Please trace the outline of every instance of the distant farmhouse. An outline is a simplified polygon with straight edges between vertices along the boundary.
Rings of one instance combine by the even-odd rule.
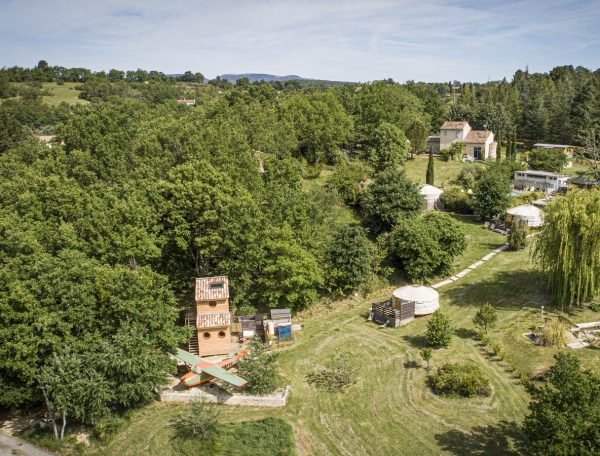
[[[427,140],[427,152],[431,151],[436,154],[445,149],[449,149],[454,142],[460,141],[465,143],[464,158],[468,160],[479,160],[492,159],[496,157],[496,150],[497,144],[494,140],[494,135],[492,131],[484,130],[473,130],[467,121],[446,121],[441,127],[440,135],[429,136]]]

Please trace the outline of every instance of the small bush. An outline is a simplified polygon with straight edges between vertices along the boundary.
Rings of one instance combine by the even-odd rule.
[[[349,354],[344,352],[339,352],[329,361],[325,367],[308,375],[308,382],[319,388],[332,392],[342,392],[349,387],[357,383],[359,379],[358,371]]]
[[[258,340],[254,340],[249,347],[249,354],[238,362],[238,370],[240,374],[248,383],[244,386],[244,390],[251,394],[260,395],[271,393],[277,388],[278,382],[278,375],[274,365],[276,357],[276,354],[272,352],[268,345]]]
[[[548,325],[544,328],[541,335],[541,339],[542,345],[552,347],[561,348],[566,345],[566,331],[567,327],[565,323],[557,319],[555,319]]]
[[[511,224],[511,228],[507,238],[508,243],[512,251],[513,250],[520,250],[526,247],[527,243],[527,238],[528,226],[526,221],[522,220],[516,220]]]
[[[448,363],[439,368],[431,379],[433,390],[437,394],[452,396],[457,396],[470,397],[475,395],[484,396],[489,396],[491,392],[489,381],[477,366],[470,364]]]
[[[459,214],[473,214],[473,202],[470,194],[457,188],[450,188],[443,193],[440,197],[440,202],[442,203],[444,210]]]
[[[456,180],[457,183],[466,189],[472,189],[475,183],[481,176],[483,172],[481,166],[472,165],[470,166],[466,166],[462,168]]]
[[[595,312],[600,312],[600,303],[594,303],[590,304],[590,309]]]
[[[100,419],[95,423],[94,428],[94,434],[97,439],[103,442],[107,442],[113,436],[121,429],[126,425],[127,421],[125,418],[114,416],[108,416]]]
[[[499,358],[502,359],[504,358],[504,349],[502,345],[500,343],[496,342],[492,342],[490,345],[493,354]]]
[[[189,414],[178,419],[173,425],[175,429],[177,436],[183,438],[191,438],[203,440],[207,439],[213,435],[219,424],[218,420],[220,412],[215,404],[209,404],[202,401],[196,401],[191,405]]]
[[[440,311],[436,311],[428,322],[425,337],[429,345],[434,348],[447,347],[450,343],[454,334],[454,330],[448,317]]]

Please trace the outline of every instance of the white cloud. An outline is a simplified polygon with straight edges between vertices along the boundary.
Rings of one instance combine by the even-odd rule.
[[[3,13],[0,17],[0,65],[32,65],[42,57],[54,64],[104,69],[115,67],[128,69],[140,67],[175,72],[191,69],[211,76],[226,72],[269,72],[331,79],[364,80],[392,77],[397,80],[483,80],[511,75],[516,68],[529,64],[532,70],[546,70],[555,65],[568,63],[592,66],[598,62],[600,33],[595,25],[600,21],[600,6],[594,1],[572,2],[549,0],[542,5],[532,0],[510,1],[460,1],[426,0],[422,2],[399,0],[338,0],[182,1],[96,1],[84,3],[70,0],[5,1],[1,1]]]

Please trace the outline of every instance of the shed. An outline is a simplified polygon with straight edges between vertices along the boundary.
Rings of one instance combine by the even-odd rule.
[[[523,205],[512,208],[507,210],[507,221],[522,220],[526,221],[529,227],[535,227],[543,225],[543,214],[541,210],[537,207],[533,205],[529,204],[530,205]]]
[[[429,211],[433,209],[440,204],[439,201],[440,196],[443,192],[443,190],[428,184],[425,184],[420,187],[420,192],[425,202],[425,210]]]
[[[412,285],[408,285],[394,290],[392,294],[392,304],[395,309],[402,309],[403,306],[414,305],[414,316],[427,315],[433,313],[440,308],[439,299],[439,293],[433,288],[421,285],[414,284]]]

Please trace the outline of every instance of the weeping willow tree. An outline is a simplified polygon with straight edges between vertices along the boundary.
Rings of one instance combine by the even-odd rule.
[[[579,305],[600,294],[600,190],[578,190],[572,189],[564,196],[559,198],[548,207],[545,217],[545,223],[534,244],[533,257],[548,275],[549,286],[557,304],[562,308]]]

